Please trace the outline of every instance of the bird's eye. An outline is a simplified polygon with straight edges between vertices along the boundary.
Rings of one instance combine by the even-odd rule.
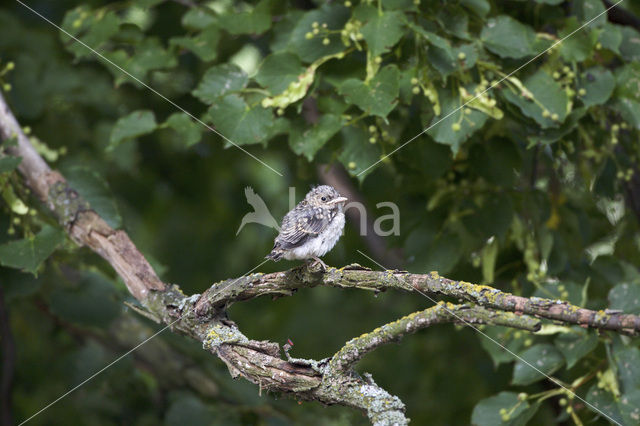
[[[324,196],[320,198],[322,199],[321,200],[324,202],[328,199]]]

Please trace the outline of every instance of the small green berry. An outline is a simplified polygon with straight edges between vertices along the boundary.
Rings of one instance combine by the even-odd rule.
[[[518,394],[518,400],[521,401],[525,401],[527,399],[528,395],[527,393],[522,392]]]
[[[9,92],[12,88],[11,84],[10,83],[6,83],[3,85],[3,89],[5,92]]]
[[[559,403],[560,406],[566,406],[567,404],[567,399],[565,398],[561,398],[558,403]]]
[[[619,132],[620,126],[618,124],[614,124],[613,126],[612,124],[611,130],[615,133]]]
[[[352,5],[353,4],[349,1],[347,1],[344,3],[345,7],[351,7]]]
[[[312,24],[312,28],[317,28],[319,27],[319,23],[316,21],[315,20]]]
[[[330,40],[328,38],[324,38],[322,42],[323,46],[324,44],[325,46],[330,44]]]
[[[595,46],[596,50],[598,50],[602,49],[602,45],[599,41]]]
[[[418,79],[414,77],[413,79],[412,77],[410,81],[412,85],[417,85],[419,81],[418,80]]]
[[[556,71],[556,73],[555,71],[552,75],[553,78],[557,80],[558,79],[560,78],[560,73]]]
[[[326,29],[328,27],[327,23],[323,23],[322,26],[322,28]]]
[[[312,34],[314,33],[308,32],[305,34],[305,38],[308,39],[312,39],[314,35]]]
[[[356,168],[356,163],[352,161],[348,163],[348,168],[352,170]]]
[[[586,89],[582,88],[581,87],[578,91],[579,96],[585,96],[587,92],[586,93]]]
[[[371,124],[368,128],[369,132],[371,133],[375,133],[377,129],[376,126],[372,125]]]
[[[376,143],[377,140],[376,137],[370,137],[369,140],[370,143],[372,144]]]
[[[312,31],[314,35],[315,35],[319,34],[319,30],[318,28],[314,28]]]
[[[559,118],[558,114],[555,113],[551,115],[551,119],[554,121],[557,121]]]
[[[374,58],[374,62],[377,64],[379,64],[383,61],[382,60],[380,56],[378,56]]]
[[[499,411],[500,416],[501,415],[503,415],[507,414],[507,410],[505,408],[501,408]]]
[[[10,235],[13,235],[15,232],[14,228],[10,227],[7,232],[9,236]]]
[[[415,94],[419,94],[420,92],[420,87],[416,86],[415,85],[412,89],[412,93]]]
[[[464,60],[466,58],[466,54],[463,52],[459,52],[458,55],[458,59],[460,60]]]
[[[461,130],[461,127],[459,123],[453,123],[451,127],[451,129],[455,132],[457,132]]]
[[[549,116],[551,115],[549,111],[545,109],[542,113],[542,116],[545,118],[551,117]]]
[[[562,70],[565,74],[570,72],[570,68],[568,66],[564,66]]]
[[[15,67],[15,66],[14,62],[8,62],[6,66],[6,70],[8,70],[9,71],[14,69]]]

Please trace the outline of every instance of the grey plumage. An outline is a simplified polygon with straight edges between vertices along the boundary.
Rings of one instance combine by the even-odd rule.
[[[289,260],[294,259],[301,259],[316,258],[331,250],[341,235],[344,224],[344,217],[343,208],[346,198],[342,197],[332,186],[322,185],[312,189],[298,205],[284,216],[279,234],[276,238],[273,250],[266,257],[275,261],[285,258]]]

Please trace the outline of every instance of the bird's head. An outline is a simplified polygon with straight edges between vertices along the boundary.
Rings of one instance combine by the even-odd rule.
[[[332,187],[328,185],[323,185],[315,187],[305,195],[305,201],[310,205],[316,207],[321,207],[327,209],[342,208],[347,200],[347,198],[342,196]]]

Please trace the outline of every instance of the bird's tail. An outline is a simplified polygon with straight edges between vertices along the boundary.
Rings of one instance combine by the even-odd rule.
[[[269,254],[265,256],[266,259],[270,259],[276,262],[280,260],[282,258],[283,254],[283,250],[276,244],[273,249]]]

